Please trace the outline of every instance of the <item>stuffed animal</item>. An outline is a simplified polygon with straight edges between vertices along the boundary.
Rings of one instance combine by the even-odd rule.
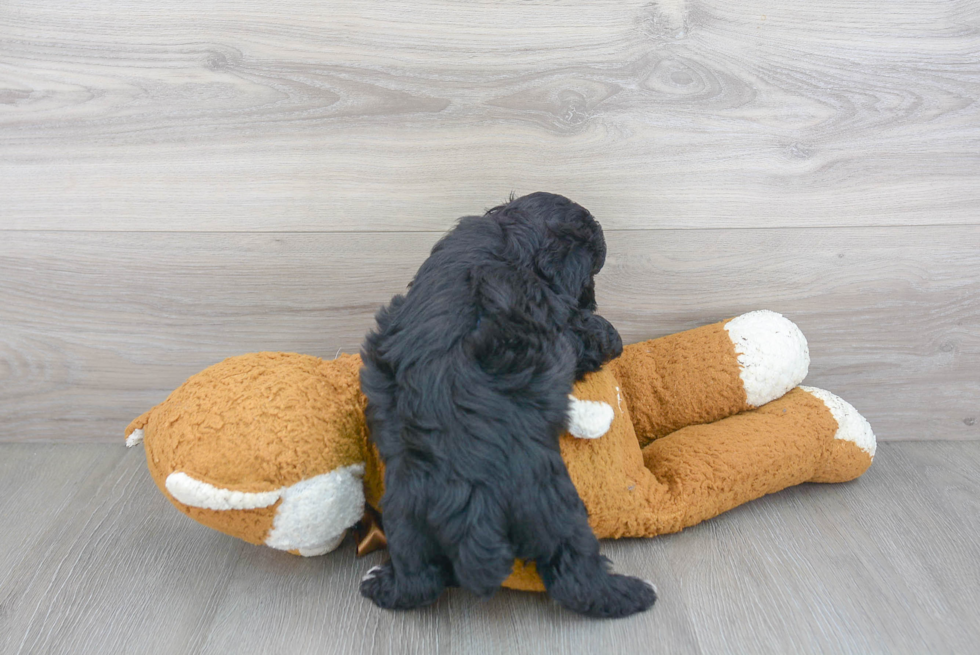
[[[868,422],[850,405],[827,391],[798,385],[806,375],[809,359],[806,341],[795,324],[774,312],[756,311],[723,322],[624,347],[623,355],[576,384],[570,397],[568,431],[560,440],[562,455],[598,538],[645,537],[679,531],[748,501],[802,482],[842,482],[858,477],[872,464],[876,440]],[[149,470],[159,489],[178,509],[201,523],[241,539],[306,556],[323,554],[336,548],[369,508],[378,509],[383,492],[383,467],[368,437],[364,416],[365,399],[359,388],[360,357],[346,354],[330,361],[291,353],[258,353],[229,358],[191,377],[163,402],[133,421],[126,429],[127,446],[143,442]],[[544,591],[532,564],[517,562],[504,587]],[[365,539],[370,543],[383,540],[376,526]]]

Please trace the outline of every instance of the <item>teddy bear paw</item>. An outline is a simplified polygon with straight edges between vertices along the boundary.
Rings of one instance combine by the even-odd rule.
[[[837,424],[833,441],[824,460],[811,478],[812,482],[833,483],[849,481],[858,477],[865,472],[872,462],[876,451],[876,438],[869,422],[849,403],[834,394],[820,388],[800,386],[801,390],[806,392],[823,402]]]
[[[801,331],[795,324],[778,313],[766,310],[758,310],[741,315],[729,321],[724,327],[733,343],[748,404],[754,407],[759,407],[782,396],[795,387],[806,377],[810,360],[807,341]]]
[[[838,428],[835,434],[835,439],[851,442],[873,459],[876,451],[876,438],[869,422],[848,402],[828,391],[816,387],[800,386],[800,388],[824,402],[838,424]]]

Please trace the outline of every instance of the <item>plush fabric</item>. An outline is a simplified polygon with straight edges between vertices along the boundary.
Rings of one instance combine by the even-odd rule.
[[[569,431],[561,439],[562,457],[589,513],[590,526],[599,538],[644,537],[681,530],[755,498],[804,482],[842,482],[860,476],[874,457],[874,435],[866,420],[845,401],[823,390],[800,386],[810,360],[805,339],[793,323],[773,312],[753,312],[742,317],[626,347],[622,356],[574,386]],[[199,522],[244,540],[304,555],[322,554],[336,547],[369,505],[376,509],[383,492],[383,469],[368,436],[363,413],[365,401],[358,384],[359,357],[345,355],[329,362],[297,353],[260,353],[229,358],[191,377],[162,403],[133,421],[126,429],[127,446],[143,442],[152,479],[176,507]],[[504,586],[529,590],[544,589],[532,566],[518,562]]]

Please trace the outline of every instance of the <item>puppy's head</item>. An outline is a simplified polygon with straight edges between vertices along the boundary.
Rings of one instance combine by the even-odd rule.
[[[543,192],[538,192],[515,199],[488,212],[498,220],[506,235],[511,257],[534,268],[535,272],[560,292],[576,299],[580,308],[595,311],[594,277],[604,265],[606,248],[601,227],[587,209],[560,195]]]

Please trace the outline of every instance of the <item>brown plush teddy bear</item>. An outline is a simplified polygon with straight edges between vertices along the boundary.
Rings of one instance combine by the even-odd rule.
[[[823,390],[797,386],[806,375],[809,359],[805,338],[793,323],[773,312],[757,311],[727,321],[625,347],[623,355],[575,385],[570,401],[568,433],[561,438],[561,453],[598,538],[643,537],[678,531],[748,501],[802,482],[840,482],[856,478],[868,468],[875,453],[875,438],[867,421],[850,404]],[[126,429],[127,445],[144,444],[149,470],[158,487],[177,508],[201,523],[247,541],[303,555],[320,555],[338,547],[349,528],[360,522],[368,506],[377,510],[383,491],[383,467],[369,441],[363,413],[365,399],[359,388],[360,357],[344,355],[332,361],[291,353],[257,353],[227,359],[191,377],[164,401],[132,422]],[[519,562],[503,586],[540,591],[544,589],[532,565]],[[365,551],[384,538],[375,526],[358,548]]]

